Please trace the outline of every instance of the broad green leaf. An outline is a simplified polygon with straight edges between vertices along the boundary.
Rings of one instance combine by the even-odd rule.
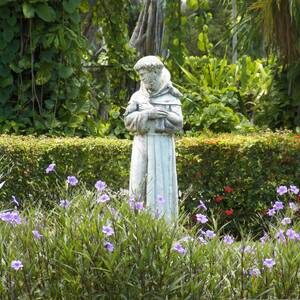
[[[0,6],[3,6],[10,2],[16,2],[16,0],[0,0]]]
[[[62,64],[59,64],[58,69],[59,76],[64,79],[66,79],[72,75],[74,71],[73,68],[66,66]]]
[[[64,10],[70,14],[72,14],[78,7],[79,9],[79,7],[81,0],[64,0],[63,3]]]
[[[35,81],[37,85],[43,85],[48,82],[51,78],[51,72],[49,68],[45,68],[41,67],[41,69],[37,72]]]
[[[198,41],[198,49],[203,52],[206,51],[205,46],[205,38],[203,32],[201,32],[200,34],[199,32]]]
[[[23,3],[22,7],[23,13],[26,19],[27,18],[33,18],[34,16],[35,11],[33,6],[31,4],[24,2],[26,3]]]
[[[10,85],[12,85],[13,81],[13,77],[10,73],[8,76],[3,79],[1,79],[0,83],[0,87],[2,88],[6,87]]]
[[[4,40],[8,43],[11,42],[14,37],[14,34],[13,27],[8,27],[10,28],[5,28],[4,33],[3,31],[3,36]]]
[[[55,20],[56,14],[52,7],[46,4],[38,4],[35,10],[38,16],[38,17],[47,22],[51,22]]]

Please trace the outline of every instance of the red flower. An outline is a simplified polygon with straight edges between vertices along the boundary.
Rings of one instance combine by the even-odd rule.
[[[216,195],[218,196],[215,196],[215,202],[219,203],[223,200],[224,196],[220,195]]]
[[[226,210],[225,212],[226,216],[227,214],[228,216],[233,214],[233,209],[228,209],[230,210]]]
[[[230,186],[225,186],[224,191],[224,192],[229,193],[233,192],[233,188]]]
[[[296,195],[296,201],[300,201],[300,195]]]

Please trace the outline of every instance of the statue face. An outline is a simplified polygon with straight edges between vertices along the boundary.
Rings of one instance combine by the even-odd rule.
[[[161,69],[149,70],[145,69],[141,69],[139,72],[139,75],[145,87],[148,91],[152,93],[158,91],[158,90],[160,86],[160,76],[162,71]]]

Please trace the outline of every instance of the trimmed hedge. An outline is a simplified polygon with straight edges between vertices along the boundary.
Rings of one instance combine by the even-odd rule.
[[[185,208],[190,210],[196,206],[201,197],[213,208],[219,210],[226,220],[233,218],[247,220],[252,215],[258,212],[263,214],[272,201],[276,199],[276,187],[280,185],[300,185],[300,138],[288,132],[278,133],[265,133],[246,136],[228,134],[226,135],[202,136],[198,138],[183,138],[177,140],[177,164],[179,187],[183,194]],[[47,203],[47,199],[53,199],[53,195],[57,193],[58,186],[64,186],[66,177],[70,175],[75,175],[91,189],[98,179],[106,181],[109,186],[115,189],[127,188],[130,161],[131,141],[125,140],[93,138],[61,138],[6,136],[0,136],[0,156],[4,156],[0,163],[3,167],[12,166],[10,171],[2,180],[6,181],[0,192],[3,200],[10,201],[12,195],[16,195],[23,203],[33,200],[41,200]],[[52,161],[56,164],[56,173],[45,174],[45,170]],[[219,204],[215,202],[216,195],[224,197]],[[228,217],[224,212],[229,209],[233,209],[233,214]],[[234,190],[230,192],[224,191],[225,186],[229,186]]]

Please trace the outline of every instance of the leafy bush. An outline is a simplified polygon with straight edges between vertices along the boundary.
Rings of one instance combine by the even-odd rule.
[[[218,58],[212,55],[210,51],[211,47],[207,35],[204,30],[202,36],[199,36],[202,51],[207,50],[203,56],[186,56],[184,63],[181,67],[183,75],[179,83],[181,89],[184,93],[183,104],[183,110],[186,116],[185,121],[185,129],[196,132],[211,125],[210,123],[200,121],[203,114],[207,114],[207,110],[212,111],[212,107],[215,112],[214,115],[218,115],[218,119],[220,123],[224,123],[223,127],[217,128],[212,125],[210,129],[215,132],[230,132],[237,128],[237,122],[249,128],[250,122],[253,122],[255,109],[260,103],[261,99],[268,94],[272,84],[274,76],[275,62],[273,58],[266,60],[259,59],[253,60],[248,56],[241,57],[235,64],[230,62],[225,58]],[[225,113],[224,106],[232,110]],[[229,114],[231,119],[235,121],[228,122]],[[261,121],[259,125],[263,125]]]
[[[1,133],[29,134],[36,133],[40,134],[47,133],[54,135],[62,132],[66,135],[81,135],[94,133],[96,125],[95,119],[98,115],[97,103],[91,100],[88,81],[90,74],[82,69],[82,62],[86,54],[86,42],[80,31],[80,15],[79,11],[80,1],[37,1],[3,0],[0,5],[0,13],[2,17],[0,21],[0,98],[1,105],[0,114]]]
[[[280,133],[272,133],[268,132],[245,136],[228,134],[222,135],[203,136],[196,138],[182,138],[177,141],[177,168],[180,193],[186,211],[192,211],[200,198],[205,199],[213,209],[222,216],[221,223],[234,219],[232,226],[238,226],[242,224],[249,230],[259,225],[259,219],[250,220],[258,214],[264,214],[265,210],[276,197],[276,187],[280,185],[300,185],[300,147],[299,138],[288,132]],[[0,164],[12,164],[11,171],[2,179],[6,182],[0,191],[3,199],[10,200],[13,194],[24,202],[41,201],[48,206],[57,194],[56,190],[63,185],[67,176],[76,175],[81,182],[85,182],[87,187],[91,187],[97,178],[102,178],[115,190],[128,188],[131,146],[131,142],[127,140],[84,138],[52,138],[16,137],[2,136],[0,140],[0,156],[6,157]],[[56,163],[55,173],[46,174],[45,170],[50,163]],[[232,192],[224,191],[227,186],[233,188]],[[216,203],[216,196],[221,196],[222,200]],[[226,210],[233,210],[232,215],[227,215]]]
[[[139,299],[205,299],[254,298],[298,298],[300,289],[299,280],[300,259],[299,248],[299,223],[288,225],[279,224],[279,228],[272,228],[268,237],[264,236],[260,242],[255,242],[247,237],[237,243],[232,236],[222,236],[222,229],[218,229],[213,219],[204,224],[200,224],[189,230],[185,228],[187,219],[183,218],[176,224],[166,224],[164,219],[155,219],[132,200],[127,204],[128,197],[121,194],[113,194],[110,190],[90,191],[79,187],[69,186],[68,193],[63,195],[65,199],[48,212],[24,205],[24,211],[10,210],[0,212],[0,253],[1,257],[0,288],[0,296],[15,299]],[[294,212],[288,212],[292,218]],[[197,218],[202,218],[198,213]]]

